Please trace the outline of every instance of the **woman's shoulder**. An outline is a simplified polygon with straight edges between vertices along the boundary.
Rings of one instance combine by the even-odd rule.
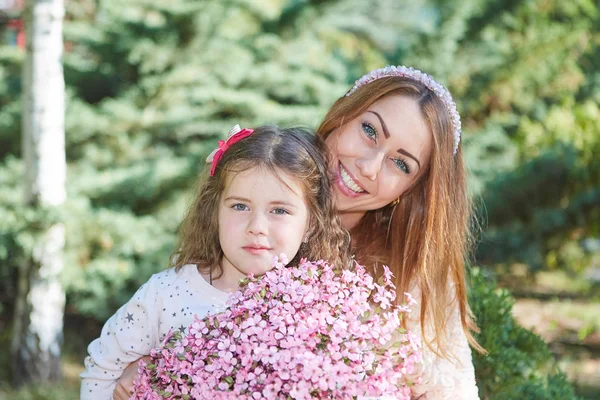
[[[425,324],[422,320],[421,312],[423,297],[423,288],[416,279],[410,284],[408,293],[399,293],[398,296],[404,296],[402,302],[409,303],[414,298],[414,302],[410,312],[407,317],[407,326],[420,334],[425,333],[428,340],[432,340],[436,335],[437,330],[435,329],[433,317],[431,313],[431,307],[427,307],[427,313],[425,317]],[[459,304],[456,298],[456,291],[455,284],[449,280],[447,289],[443,294],[446,298],[445,303],[444,322],[438,321],[436,323],[443,323],[447,331],[451,325],[464,334],[460,320],[460,313]],[[429,295],[429,301],[431,301],[431,295]],[[423,325],[423,332],[421,331]]]
[[[415,278],[412,281],[409,287],[408,293],[399,293],[400,296],[405,296],[409,295],[417,301],[416,306],[417,309],[420,309],[420,304],[422,296],[423,290],[420,280]],[[454,311],[457,307],[457,304],[455,303],[456,297],[456,284],[452,279],[448,279],[446,287],[446,290],[441,293],[445,293],[446,300],[448,304],[450,310]]]
[[[445,352],[436,347],[438,344],[432,342],[437,332],[430,323],[426,324],[422,332],[422,325],[420,307],[422,287],[416,282],[411,285],[409,293],[417,302],[407,320],[407,328],[422,339],[426,339],[437,350],[435,351],[424,343],[422,348],[423,362],[421,367],[416,375],[421,378],[421,382],[413,387],[413,395],[419,395],[427,393],[426,398],[431,398],[448,400],[461,399],[478,399],[478,391],[476,385],[471,351],[461,323],[460,313],[456,299],[456,289],[453,283],[448,283],[447,321],[445,325],[446,339],[444,343]]]

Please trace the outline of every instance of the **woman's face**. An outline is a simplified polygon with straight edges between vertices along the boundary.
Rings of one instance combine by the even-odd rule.
[[[374,103],[361,115],[340,128],[333,131],[326,139],[326,143],[332,155],[331,169],[334,174],[334,185],[337,209],[342,213],[344,224],[347,228],[353,227],[367,211],[382,208],[402,195],[428,167],[432,145],[432,138],[428,126],[416,101],[406,96],[396,95],[380,99]]]

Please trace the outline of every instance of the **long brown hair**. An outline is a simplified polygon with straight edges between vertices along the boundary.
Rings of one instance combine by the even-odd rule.
[[[334,207],[332,188],[330,182],[327,161],[327,151],[323,141],[307,130],[299,128],[281,129],[275,126],[264,126],[255,129],[252,135],[232,145],[219,161],[214,176],[208,176],[208,168],[199,182],[195,197],[184,218],[179,231],[179,250],[173,254],[172,261],[176,268],[189,264],[196,264],[200,270],[206,273],[216,272],[217,277],[223,274],[219,263],[224,255],[219,242],[218,221],[218,208],[222,194],[225,189],[228,176],[258,166],[273,172],[278,177],[281,170],[298,180],[303,190],[304,199],[309,211],[309,240],[303,243],[290,265],[297,263],[302,258],[313,260],[324,259],[335,265],[344,266],[350,264],[349,251],[349,234],[343,227]]]
[[[462,325],[471,346],[481,352],[486,352],[477,342],[471,332],[478,332],[468,303],[465,279],[465,261],[470,249],[470,227],[471,204],[467,189],[467,180],[461,149],[453,156],[453,139],[451,122],[443,103],[438,97],[420,82],[405,77],[386,77],[374,81],[361,87],[351,95],[339,98],[328,112],[316,133],[324,139],[333,132],[361,115],[376,101],[386,96],[399,95],[410,97],[417,102],[432,134],[432,152],[428,167],[408,191],[402,194],[397,205],[391,205],[367,212],[352,230],[352,249],[358,261],[375,271],[377,265],[388,265],[394,274],[398,293],[408,292],[412,284],[418,283],[421,290],[421,312],[420,316],[423,338],[434,352],[448,357],[452,353],[445,348],[447,325],[450,315],[448,302],[452,297],[452,283],[455,299],[458,303]],[[426,324],[433,328],[434,337],[429,341],[425,334]],[[404,297],[398,296],[399,302]]]

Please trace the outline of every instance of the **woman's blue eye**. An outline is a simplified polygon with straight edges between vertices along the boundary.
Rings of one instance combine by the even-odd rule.
[[[366,122],[363,122],[362,125],[362,129],[366,136],[375,141],[377,138],[377,132],[375,128],[370,124]]]
[[[272,212],[277,215],[285,215],[290,213],[285,209],[283,208],[275,208]]]
[[[237,211],[245,211],[249,208],[245,205],[240,203],[236,203],[231,206],[231,208]]]
[[[411,171],[409,166],[408,165],[404,160],[400,159],[394,159],[392,160],[397,167],[399,169],[405,173],[409,175]]]

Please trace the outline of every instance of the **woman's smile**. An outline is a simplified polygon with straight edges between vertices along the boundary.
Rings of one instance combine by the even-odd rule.
[[[353,175],[345,168],[341,162],[339,162],[338,172],[336,178],[336,183],[340,190],[349,197],[355,197],[359,196],[363,194],[368,194],[368,193],[362,184],[355,179]]]

